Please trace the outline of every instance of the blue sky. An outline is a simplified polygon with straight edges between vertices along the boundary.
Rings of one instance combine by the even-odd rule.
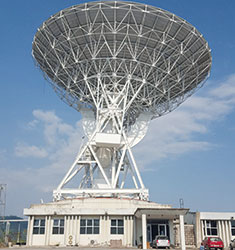
[[[145,184],[150,191],[150,199],[156,202],[170,204],[178,208],[180,198],[184,199],[184,205],[194,211],[235,211],[234,187],[235,165],[234,161],[235,149],[235,20],[234,12],[235,8],[235,0],[196,0],[192,1],[184,0],[161,0],[149,1],[140,1],[168,10],[185,19],[196,27],[204,36],[212,50],[212,57],[213,61],[211,75],[204,87],[173,112],[152,122],[144,140],[133,149]],[[52,191],[57,185],[72,162],[79,148],[82,133],[80,121],[80,114],[62,102],[56,95],[35,66],[31,54],[31,49],[33,37],[41,23],[60,10],[83,2],[72,0],[31,0],[17,1],[10,0],[1,2],[0,73],[1,92],[0,105],[0,183],[7,183],[7,214],[22,215],[23,209],[31,204],[40,202],[41,197],[44,201],[50,201],[52,197]]]

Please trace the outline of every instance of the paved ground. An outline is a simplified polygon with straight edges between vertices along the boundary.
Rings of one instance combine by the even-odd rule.
[[[14,246],[15,247],[7,248],[0,248],[0,250],[93,250],[91,249],[96,250],[132,250],[136,249],[137,250],[137,248],[118,248],[96,247],[57,247],[53,246],[49,247],[36,247]],[[194,248],[188,248],[185,250],[198,250],[200,249]],[[171,250],[181,250],[180,248],[176,248],[176,249],[171,248]],[[224,249],[227,250],[229,249]]]
[[[17,246],[13,246],[15,247],[7,248],[0,248],[0,250],[93,250],[91,249],[98,250],[133,250],[138,248],[112,248],[102,247],[104,248],[98,247],[53,247],[55,246],[47,247],[35,247]],[[197,248],[186,248],[186,250],[200,250]],[[181,250],[180,248],[176,248],[176,249],[171,248],[170,250]],[[229,250],[229,248],[224,248],[224,250]]]
[[[45,247],[35,247],[17,246],[12,246],[14,247],[6,248],[0,248],[0,250],[79,250],[99,250],[131,250],[138,249],[137,247],[135,248],[116,248],[98,247],[63,247],[57,247],[53,246]],[[198,250],[200,249],[194,248],[188,248],[185,250]],[[176,248],[176,249],[171,248],[170,250],[181,250],[180,248]]]

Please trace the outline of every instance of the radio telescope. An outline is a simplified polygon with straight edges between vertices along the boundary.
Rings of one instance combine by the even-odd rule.
[[[148,5],[133,2],[111,1],[102,2],[92,2],[81,4],[62,10],[45,21],[38,30],[34,38],[32,53],[38,65],[59,97],[82,114],[82,119],[86,140],[83,144],[73,164],[53,194],[55,200],[84,196],[95,197],[129,197],[148,200],[148,191],[145,187],[133,155],[131,148],[142,140],[146,133],[150,121],[173,110],[202,86],[210,71],[211,65],[211,57],[209,45],[198,30],[183,19],[167,11]],[[67,187],[75,178],[76,188]]]

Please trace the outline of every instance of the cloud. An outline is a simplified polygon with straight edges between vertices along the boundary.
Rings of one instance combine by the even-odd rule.
[[[38,110],[34,110],[33,113],[34,117],[41,121],[45,122],[47,124],[52,124],[56,123],[55,124],[60,122],[62,120],[57,116],[56,116],[54,111],[46,111]]]
[[[38,110],[38,109],[33,111],[34,120],[28,123],[28,127],[33,128],[35,128],[37,125],[42,124],[43,126],[43,133],[46,144],[49,144],[50,146],[54,146],[59,142],[57,141],[61,141],[62,136],[68,136],[68,137],[72,136],[75,132],[75,131],[74,127],[68,124],[63,122],[55,113],[55,111],[48,111]]]
[[[221,83],[220,86],[210,91],[210,94],[215,97],[222,98],[220,99],[226,98],[230,98],[234,99],[235,95],[235,74],[231,74],[225,81],[226,82]]]
[[[0,149],[0,159],[1,161],[6,160],[6,155],[7,151],[4,149]]]
[[[33,110],[33,115],[34,119],[28,123],[28,128],[39,130],[44,139],[44,143],[42,147],[39,147],[35,145],[28,145],[27,141],[18,143],[15,148],[15,155],[19,157],[30,158],[39,158],[43,159],[43,163],[39,161],[33,162],[32,166],[24,165],[25,171],[20,171],[12,174],[18,176],[19,179],[24,180],[26,175],[28,180],[33,180],[33,184],[35,191],[44,193],[51,192],[57,186],[73,162],[77,153],[78,153],[82,140],[81,139],[83,135],[82,125],[80,121],[73,126],[62,121],[62,119],[56,115],[54,111]],[[28,174],[24,174],[26,170]],[[43,179],[43,185],[41,184]]]
[[[210,150],[217,146],[208,141],[198,140],[198,136],[203,135],[210,132],[210,124],[223,119],[235,109],[235,75],[230,75],[225,81],[217,83],[217,87],[204,94],[204,96],[192,96],[179,108],[167,115],[151,121],[146,137],[134,149],[137,159],[140,164],[142,171],[145,171],[146,166],[148,171],[151,166],[155,165],[155,162],[163,159],[167,157],[173,157],[196,151],[201,151]]]
[[[35,119],[35,120],[30,121],[27,125],[28,130],[29,129],[33,129],[37,126],[38,122],[39,121]]]
[[[47,151],[45,149],[37,147],[38,146],[31,146],[19,143],[18,143],[15,148],[15,155],[19,157],[27,157],[44,158],[48,156],[48,155]]]

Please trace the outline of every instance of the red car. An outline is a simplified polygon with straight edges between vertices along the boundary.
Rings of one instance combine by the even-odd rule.
[[[219,249],[223,250],[224,246],[224,244],[222,240],[218,237],[207,237],[202,241],[201,245],[205,247],[203,248],[206,250],[215,249]]]

